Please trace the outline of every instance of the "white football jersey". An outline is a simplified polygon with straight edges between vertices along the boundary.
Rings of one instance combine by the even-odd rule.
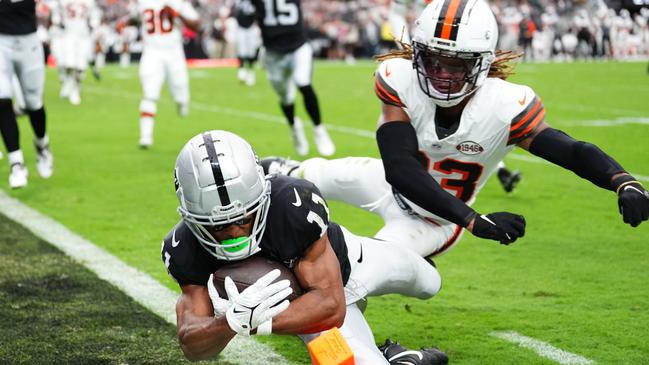
[[[83,37],[89,37],[91,34],[91,27],[95,27],[99,25],[101,13],[94,0],[60,0],[59,5],[57,10],[60,23],[63,27],[65,34]]]
[[[138,11],[141,22],[141,31],[143,42],[145,48],[154,48],[163,50],[174,47],[178,47],[182,48],[182,22],[180,19],[173,17],[172,12],[163,9],[167,6],[169,6],[188,20],[196,20],[200,17],[189,1],[177,0],[138,0]]]
[[[515,146],[519,142],[532,133],[543,121],[545,110],[540,99],[531,88],[495,78],[488,78],[485,82],[475,93],[463,110],[457,131],[445,138],[438,137],[435,125],[436,106],[431,99],[421,91],[418,78],[410,60],[395,58],[382,62],[375,74],[375,93],[385,103],[401,107],[408,115],[416,131],[422,162],[431,176],[448,192],[470,205],[493,172],[497,170],[497,165]],[[450,222],[431,214],[409,202],[414,210],[423,215],[434,219],[443,224]]]

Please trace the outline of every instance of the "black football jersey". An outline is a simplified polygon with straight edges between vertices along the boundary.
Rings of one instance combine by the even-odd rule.
[[[243,28],[248,28],[252,26],[255,20],[255,8],[251,0],[237,0],[235,4],[234,10],[235,18],[239,26]]]
[[[256,9],[257,19],[260,26],[264,45],[266,49],[279,53],[284,54],[294,51],[301,46],[307,41],[306,32],[303,23],[303,16],[301,8],[300,0],[253,0]]]
[[[308,248],[326,232],[331,245],[338,259],[343,283],[347,282],[351,269],[347,254],[347,247],[340,226],[329,220],[328,208],[317,187],[308,181],[284,176],[277,176],[271,179],[271,201],[264,233],[259,246],[261,250],[258,254],[281,262],[291,270]],[[169,274],[181,285],[191,284],[205,286],[211,274],[229,261],[219,260],[206,251],[182,220],[166,236],[163,243],[162,258]]]
[[[0,0],[0,34],[17,35],[24,35],[33,33],[37,31],[35,0]]]

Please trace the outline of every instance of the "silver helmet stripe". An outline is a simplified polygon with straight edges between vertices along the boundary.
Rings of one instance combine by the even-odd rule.
[[[212,171],[219,196],[222,206],[226,206],[230,204],[230,199],[225,183],[223,175],[216,151],[214,146],[214,142],[210,133],[203,133],[203,139],[206,150],[207,150],[208,158],[210,162]]]

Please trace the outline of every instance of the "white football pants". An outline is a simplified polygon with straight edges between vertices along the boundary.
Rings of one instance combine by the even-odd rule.
[[[44,59],[42,44],[35,33],[27,35],[0,35],[0,99],[11,99],[13,95],[12,84],[12,78],[15,73],[22,89],[27,110],[31,111],[40,109],[43,105],[43,91],[45,78]]]
[[[293,103],[295,98],[295,87],[303,87],[311,84],[313,61],[312,48],[307,42],[293,52],[285,54],[281,54],[266,50],[266,54],[264,60],[267,71],[268,78],[273,88],[280,98],[282,105],[288,105]]]
[[[345,293],[347,305],[346,314],[343,324],[340,330],[342,335],[354,354],[355,365],[372,365],[389,364],[377,347],[372,331],[362,313],[355,303],[366,296],[377,296],[387,294],[399,294],[422,299],[427,299],[435,295],[441,288],[441,278],[435,267],[423,258],[415,253],[394,242],[386,242],[375,239],[355,235],[342,227],[348,250],[348,256],[351,266],[351,275],[345,287]],[[320,333],[299,336],[306,344],[321,334]]]
[[[390,242],[410,249],[422,256],[438,255],[447,251],[456,244],[464,231],[459,226],[452,224],[443,224],[417,216],[410,215],[397,204],[393,195],[391,186],[385,181],[385,175],[381,159],[358,157],[350,157],[341,159],[327,160],[320,158],[314,158],[303,161],[296,174],[312,182],[319,188],[325,199],[341,201],[379,215],[384,221],[384,226],[375,234],[374,238]]]
[[[256,57],[258,50],[261,45],[261,38],[258,27],[255,25],[253,25],[248,28],[238,27],[236,31],[236,49],[237,57],[242,58],[252,58]]]
[[[162,86],[165,80],[167,80],[170,93],[177,104],[187,105],[189,102],[190,95],[189,90],[189,79],[184,52],[182,48],[159,50],[145,47],[140,63],[139,74],[145,100],[156,102],[159,98]]]

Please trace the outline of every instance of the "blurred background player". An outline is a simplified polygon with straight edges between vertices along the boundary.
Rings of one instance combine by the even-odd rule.
[[[303,156],[309,153],[309,145],[304,132],[304,127],[300,119],[296,117],[294,111],[295,87],[297,86],[304,99],[305,107],[314,126],[313,132],[316,145],[319,153],[324,156],[332,156],[335,152],[335,147],[321,119],[319,104],[316,94],[311,84],[313,65],[313,55],[311,47],[307,41],[303,18],[299,0],[252,0],[255,7],[265,49],[265,61],[269,80],[273,88],[280,98],[281,109],[291,129],[294,146],[298,155]]]
[[[59,0],[58,5],[53,9],[52,20],[54,24],[58,24],[62,28],[61,43],[62,49],[60,53],[61,59],[57,60],[64,69],[64,78],[60,93],[61,98],[67,98],[72,105],[79,105],[81,101],[80,90],[82,80],[92,54],[93,40],[93,30],[100,25],[101,11],[96,5],[94,0]]]
[[[199,27],[199,16],[189,1],[177,0],[162,1],[158,0],[138,0],[138,12],[141,22],[141,28],[143,40],[143,50],[139,71],[143,94],[143,98],[140,104],[140,138],[139,143],[142,148],[150,148],[153,144],[154,117],[157,111],[157,103],[163,83],[167,80],[170,93],[177,107],[178,114],[183,117],[188,114],[190,94],[189,87],[189,79],[183,45],[181,31],[183,25],[197,31]]]
[[[414,12],[418,15],[431,0],[392,0],[389,7],[388,20],[392,32],[396,40],[399,40],[404,43],[410,43],[410,33],[409,24],[411,23],[408,18],[411,13]]]
[[[0,131],[8,153],[8,161],[10,166],[9,183],[10,188],[19,188],[27,185],[28,171],[24,163],[24,159],[19,142],[19,132],[12,103],[12,78],[15,74],[21,86],[21,93],[24,99],[26,112],[29,116],[31,124],[35,134],[34,143],[37,154],[37,169],[42,178],[49,178],[53,171],[53,158],[49,148],[49,141],[46,131],[46,118],[43,102],[44,74],[44,58],[42,45],[36,34],[37,30],[35,4],[34,0],[16,1],[0,1]]]
[[[257,59],[259,48],[261,44],[260,31],[258,27],[255,23],[255,10],[254,6],[250,0],[236,0],[234,8],[234,12],[237,23],[236,38],[236,51],[239,62],[238,78],[240,82],[250,86],[255,85],[255,78],[254,64]]]

